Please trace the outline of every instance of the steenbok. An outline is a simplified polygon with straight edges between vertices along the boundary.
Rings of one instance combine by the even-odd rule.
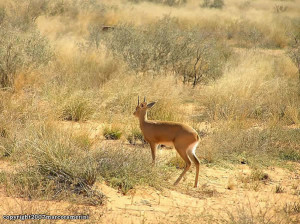
[[[173,145],[186,164],[186,166],[184,170],[175,182],[174,185],[177,185],[189,169],[191,165],[191,161],[195,163],[196,167],[196,174],[194,187],[198,187],[199,165],[199,161],[195,154],[196,148],[199,142],[199,137],[196,131],[191,127],[182,123],[165,121],[161,121],[147,120],[147,110],[153,107],[156,102],[146,103],[146,99],[144,97],[144,102],[140,104],[138,99],[138,104],[134,113],[135,116],[139,118],[140,127],[146,141],[150,144],[152,155],[153,162],[155,165],[156,149],[159,144]]]

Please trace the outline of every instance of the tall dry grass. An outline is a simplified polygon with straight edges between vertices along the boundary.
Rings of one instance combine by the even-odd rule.
[[[266,167],[274,165],[283,167],[287,166],[287,161],[293,161],[297,162],[300,160],[299,137],[299,129],[289,129],[278,126],[264,129],[258,128],[250,128],[241,127],[237,125],[233,126],[231,122],[224,122],[220,128],[214,131],[214,132],[202,141],[201,146],[201,152],[200,156],[204,157],[207,163],[218,164],[228,163],[239,164],[243,163],[253,167]]]
[[[246,52],[242,51],[237,53],[232,62],[228,64],[223,77],[215,82],[199,90],[200,95],[199,100],[207,109],[207,115],[212,120],[218,120],[222,119],[233,120],[255,119],[265,121],[277,121],[282,120],[289,124],[299,123],[299,93],[298,82],[295,68],[289,59],[284,55],[275,56],[271,55],[267,55],[258,51]]]

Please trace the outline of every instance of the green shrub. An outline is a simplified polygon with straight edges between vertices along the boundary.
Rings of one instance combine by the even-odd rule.
[[[104,137],[109,140],[116,140],[120,139],[120,138],[122,134],[121,130],[119,128],[115,127],[105,127],[104,131],[103,132]]]
[[[182,77],[183,83],[190,83],[194,86],[199,83],[218,78],[222,73],[224,63],[230,54],[230,50],[226,46],[221,40],[216,41],[217,37],[212,34],[205,31],[193,30],[181,30],[177,23],[176,19],[167,16],[156,22],[146,27],[134,27],[131,25],[123,25],[118,27],[108,35],[103,36],[104,42],[115,55],[120,57],[136,72],[154,72],[157,74],[166,74],[170,71]]]

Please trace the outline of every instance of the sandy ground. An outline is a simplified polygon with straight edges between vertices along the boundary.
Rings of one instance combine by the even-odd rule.
[[[290,171],[286,169],[272,167],[264,171],[270,177],[264,181],[244,181],[251,171],[247,165],[226,168],[214,167],[209,167],[202,165],[200,177],[200,187],[196,189],[192,188],[195,171],[194,166],[188,174],[186,179],[177,186],[164,189],[160,191],[149,187],[143,186],[138,187],[130,191],[125,195],[110,187],[103,183],[96,183],[95,187],[102,191],[107,197],[105,205],[101,206],[92,206],[80,205],[62,201],[43,201],[33,200],[31,201],[20,198],[15,198],[8,196],[4,189],[0,189],[0,215],[38,214],[63,215],[69,214],[73,215],[88,214],[91,218],[87,221],[53,221],[50,223],[188,223],[198,223],[221,222],[228,219],[228,214],[233,214],[238,217],[243,213],[248,217],[257,217],[264,211],[267,218],[273,219],[279,223],[282,218],[275,214],[282,211],[284,207],[295,202],[300,202],[300,164],[295,163],[295,169]],[[6,161],[0,161],[0,171],[13,172],[13,165]],[[275,193],[276,186],[282,186],[283,193]],[[300,213],[294,213],[291,218],[300,220]],[[0,223],[12,223],[1,218]],[[170,150],[166,150],[166,153],[175,153]],[[36,223],[48,223],[44,220]],[[24,223],[34,223],[30,221],[22,221]],[[173,177],[176,179],[177,174]],[[21,221],[13,222],[18,223]]]

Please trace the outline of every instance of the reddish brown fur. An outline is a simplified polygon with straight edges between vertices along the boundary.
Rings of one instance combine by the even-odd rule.
[[[147,105],[148,103],[144,102],[137,106],[134,115],[139,118],[140,126],[142,132],[146,141],[149,142],[151,148],[153,163],[155,163],[156,149],[158,144],[163,144],[170,143],[174,146],[178,153],[186,163],[186,167],[174,184],[178,184],[181,179],[189,169],[191,165],[191,161],[195,162],[196,168],[195,188],[198,184],[199,166],[199,161],[195,154],[195,150],[197,145],[199,141],[199,137],[196,131],[191,127],[187,125],[180,123],[176,122],[158,121],[151,121],[147,120],[147,109],[151,108],[155,103],[151,103]]]

